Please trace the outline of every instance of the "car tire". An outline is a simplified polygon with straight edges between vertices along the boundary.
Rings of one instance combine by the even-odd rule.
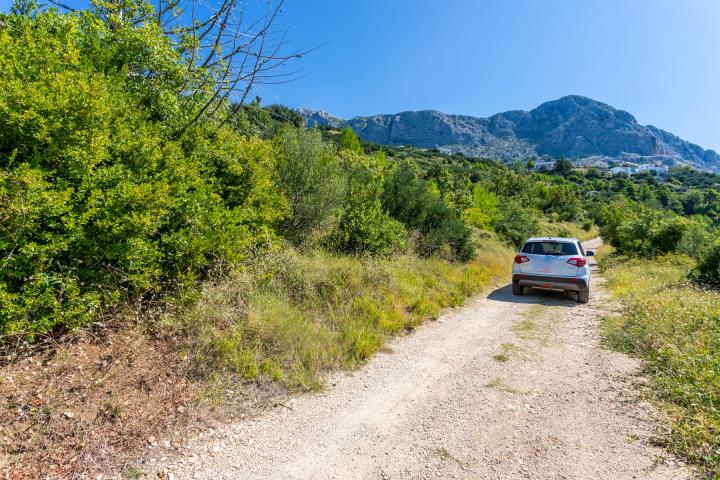
[[[524,286],[520,286],[519,284],[515,283],[513,283],[512,286],[512,293],[515,295],[523,295],[524,291]]]
[[[578,292],[578,302],[581,303],[589,303],[590,291],[588,288],[587,290],[581,291]]]

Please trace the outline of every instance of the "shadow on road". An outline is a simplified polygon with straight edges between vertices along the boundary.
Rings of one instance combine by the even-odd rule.
[[[505,286],[497,289],[490,293],[487,298],[490,300],[521,304],[538,304],[552,306],[576,307],[580,305],[576,300],[576,294],[572,292],[564,292],[526,288],[524,295],[513,295],[511,285],[509,284]]]

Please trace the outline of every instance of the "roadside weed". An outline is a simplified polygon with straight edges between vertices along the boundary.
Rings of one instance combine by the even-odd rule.
[[[670,418],[669,434],[664,440],[672,451],[685,457],[692,463],[700,466],[709,477],[720,474],[720,369],[720,294],[692,286],[685,280],[692,263],[686,256],[669,255],[648,261],[644,259],[626,260],[608,259],[602,263],[609,288],[626,302],[626,310],[622,316],[603,318],[602,333],[606,345],[638,356],[644,360],[644,370],[652,380],[651,385],[654,396],[662,403]]]
[[[438,318],[443,308],[458,306],[469,296],[495,283],[506,280],[512,252],[496,240],[482,239],[477,259],[468,263],[451,262],[443,259],[402,256],[388,259],[356,258],[315,251],[300,253],[293,250],[278,251],[249,260],[246,270],[236,272],[206,285],[199,299],[186,309],[181,309],[163,323],[170,329],[181,329],[188,340],[186,347],[200,374],[208,375],[229,370],[250,381],[263,377],[281,381],[298,391],[320,389],[322,373],[337,368],[351,369],[360,365],[381,349],[392,335],[415,328],[425,320]]]

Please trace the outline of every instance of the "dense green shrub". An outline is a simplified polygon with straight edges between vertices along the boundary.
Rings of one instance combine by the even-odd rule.
[[[306,242],[314,231],[328,226],[333,215],[341,205],[346,184],[345,173],[341,167],[335,148],[329,143],[323,141],[319,132],[306,129],[286,128],[276,137],[275,142],[278,159],[277,172],[278,182],[289,203],[290,213],[280,225],[280,232],[297,246]]]
[[[184,123],[180,90],[187,71],[163,34],[152,25],[110,27],[91,12],[64,15],[48,10],[27,15],[4,15],[0,38],[0,177],[0,333],[40,333],[59,328],[71,328],[91,320],[99,310],[112,307],[124,298],[134,298],[191,283],[218,260],[238,262],[252,244],[272,236],[272,226],[283,216],[287,204],[272,180],[274,157],[269,143],[245,138],[229,128],[191,127],[176,139],[177,125]],[[184,102],[190,111],[195,104]]]
[[[261,106],[259,96],[251,102],[243,105],[234,104],[231,108],[237,110],[236,114],[227,122],[237,130],[248,135],[256,135],[266,139],[274,138],[279,133],[289,126],[297,128],[304,126],[304,120],[300,113],[282,105],[273,104],[266,107]]]
[[[574,166],[571,160],[563,158],[556,160],[553,170],[556,173],[563,176],[567,176],[574,170]]]
[[[547,196],[540,201],[539,208],[545,213],[561,221],[580,221],[583,215],[583,206],[577,193],[573,187],[567,184],[561,184],[557,185],[550,185],[547,189]]]
[[[487,230],[491,229],[497,215],[498,209],[498,199],[496,195],[485,190],[481,185],[477,184],[473,186],[472,195],[472,200],[471,204],[463,213],[463,220],[468,224],[481,229]]]
[[[493,223],[493,227],[500,237],[508,241],[518,248],[526,239],[538,233],[539,227],[538,219],[534,211],[522,205],[514,199],[507,199],[498,206],[498,213]]]
[[[716,240],[712,245],[705,249],[700,251],[697,265],[692,275],[693,279],[698,283],[716,288],[720,288],[720,240]]]
[[[345,202],[339,217],[338,226],[331,236],[331,244],[339,251],[357,254],[386,255],[405,249],[407,233],[403,225],[388,214],[383,207],[382,203],[383,181],[382,173],[376,168],[365,166],[356,166],[352,172],[349,179]]]
[[[635,255],[655,255],[679,251],[681,247],[685,249],[692,248],[693,236],[697,236],[698,224],[676,214],[646,207],[624,201],[617,201],[612,204],[604,206],[600,219],[603,223],[602,230],[605,237],[620,253]]]
[[[613,239],[617,238],[617,230],[620,226],[628,217],[635,207],[627,198],[621,196],[612,201],[604,203],[594,210],[594,219],[600,226],[600,230],[602,235],[608,242],[613,243]]]
[[[651,255],[674,251],[684,232],[685,225],[680,219],[667,217],[662,212],[655,210],[644,209],[631,215],[617,228],[617,236],[611,240],[618,250],[625,253]]]
[[[339,143],[340,149],[349,151],[360,154],[363,153],[363,148],[361,143],[358,137],[350,127],[345,127],[342,131],[339,139]]]
[[[711,229],[706,225],[698,221],[692,221],[684,233],[677,245],[676,252],[686,255],[695,259],[700,259],[705,254],[712,243],[714,236]]]
[[[383,196],[383,204],[391,216],[401,222],[409,229],[420,233],[419,252],[424,256],[436,255],[442,252],[446,246],[449,247],[452,257],[461,260],[469,260],[474,254],[470,230],[465,225],[432,187],[433,185],[420,177],[419,168],[413,163],[404,161],[395,165],[385,176]]]
[[[268,113],[273,121],[274,121],[279,125],[289,125],[298,128],[305,127],[305,121],[302,115],[298,111],[279,104],[273,104],[266,107],[265,109]]]

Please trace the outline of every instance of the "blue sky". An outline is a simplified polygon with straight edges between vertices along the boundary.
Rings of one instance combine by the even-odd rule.
[[[720,149],[720,1],[712,0],[325,0],[287,0],[281,23],[290,28],[291,48],[321,47],[295,64],[302,77],[289,84],[258,87],[258,93],[266,104],[279,102],[294,107],[321,108],[341,117],[434,108],[445,112],[484,116],[511,109],[530,109],[543,102],[569,94],[583,94],[634,114],[641,123],[655,125],[708,148]],[[10,0],[0,0],[0,9],[6,9]]]
[[[290,106],[320,108],[342,117],[420,109],[436,109],[447,112],[484,116],[511,109],[530,109],[545,101],[569,94],[587,95],[633,113],[641,123],[659,126],[707,148],[720,149],[720,2],[715,0],[509,0],[505,1],[417,0],[308,1],[288,0],[282,21],[291,27],[294,47],[324,45],[297,63],[304,77],[290,84],[259,88],[264,103],[281,102]]]

